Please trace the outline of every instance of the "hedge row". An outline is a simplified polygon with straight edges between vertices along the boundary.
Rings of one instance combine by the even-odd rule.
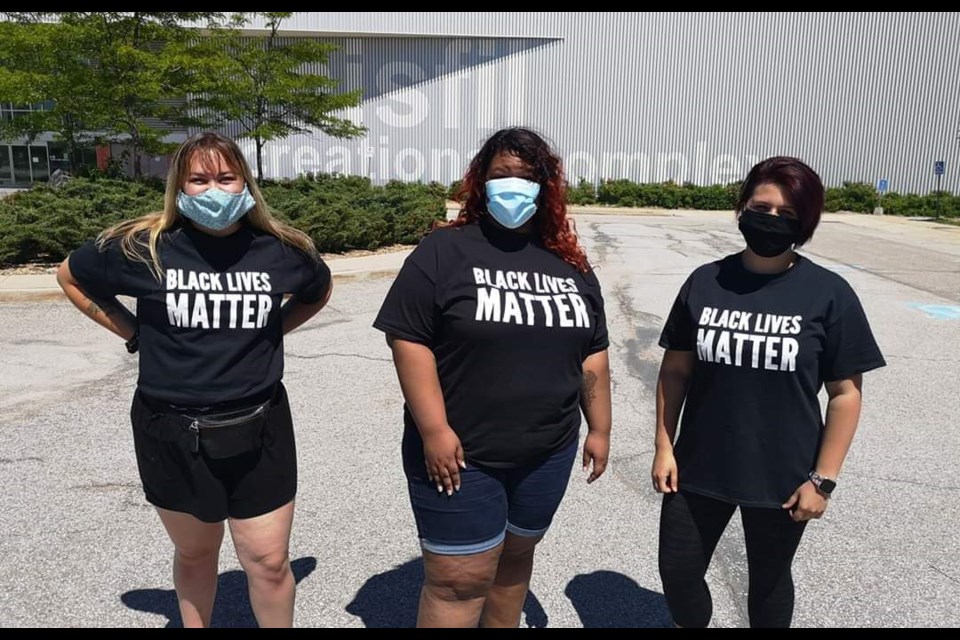
[[[445,218],[445,200],[452,198],[458,185],[392,182],[376,187],[365,177],[322,174],[308,174],[294,180],[264,181],[260,187],[278,217],[309,234],[323,253],[337,253],[355,249],[372,249],[391,244],[415,244],[435,221]],[[162,208],[163,182],[156,180],[142,183],[106,178],[75,178],[57,187],[43,184],[0,200],[0,266],[33,262],[54,262],[63,259],[70,251],[111,224]],[[704,186],[671,183],[641,184],[625,180],[609,180],[595,184],[582,180],[569,187],[568,198],[570,204],[703,210],[734,210],[740,184]],[[937,194],[922,195],[889,193],[880,198],[872,186],[855,182],[827,190],[825,210],[870,213],[880,204],[886,214],[909,216],[940,216],[960,219],[960,197],[944,192]]]
[[[581,179],[578,184],[569,186],[568,200],[571,204],[703,210],[731,210],[735,208],[740,189],[740,183],[706,186],[672,183],[640,184],[625,180],[602,181],[597,185]],[[905,216],[937,216],[939,195],[939,215],[950,218],[960,217],[960,197],[947,192],[933,193],[926,195],[887,193],[881,197],[871,184],[847,182],[840,187],[827,188],[825,196],[825,212],[842,212],[872,213],[877,206],[881,206],[885,214]]]
[[[414,244],[438,220],[445,218],[446,188],[442,185],[392,182],[384,186],[374,186],[364,177],[322,175],[306,176],[290,181],[265,181],[261,186],[266,199],[278,217],[311,235],[321,252],[337,253],[355,249],[371,249],[394,244]],[[72,250],[113,223],[162,209],[163,185],[159,182],[137,183],[123,180],[75,178],[57,188],[44,184],[0,199],[0,266],[33,262],[55,262],[61,260]]]

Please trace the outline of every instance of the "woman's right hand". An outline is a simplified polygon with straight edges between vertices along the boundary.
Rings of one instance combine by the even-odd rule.
[[[657,492],[664,493],[674,493],[678,491],[678,478],[677,465],[672,448],[669,450],[658,450],[655,455],[652,468],[652,477],[654,488]]]
[[[57,282],[70,302],[89,317],[102,326],[125,340],[130,340],[136,334],[138,323],[135,315],[114,297],[96,300],[93,296],[86,294],[70,270],[68,257],[62,261],[56,275]]]
[[[438,492],[446,491],[448,496],[460,490],[460,469],[466,469],[461,441],[450,426],[422,436],[424,444],[424,453],[428,478],[436,484]]]

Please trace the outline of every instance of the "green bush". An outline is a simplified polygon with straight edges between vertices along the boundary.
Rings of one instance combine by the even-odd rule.
[[[316,174],[284,181],[268,180],[260,184],[266,200],[279,219],[310,234],[321,252],[336,253],[354,249],[371,249],[394,244],[415,244],[437,221],[445,218],[446,187],[438,183],[427,184],[392,182],[384,186],[375,186],[365,177]],[[43,184],[0,200],[0,266],[33,262],[58,262],[81,244],[115,223],[162,209],[164,185],[160,182],[138,183],[125,180],[75,178],[55,189]]]
[[[916,217],[933,217],[937,215],[937,193],[924,196],[909,194],[888,193],[883,196],[880,202],[885,214]],[[960,196],[953,195],[947,192],[940,192],[940,215],[945,218],[960,218]]]
[[[162,208],[163,192],[155,183],[143,184],[113,179],[100,179],[92,180],[76,178],[55,189],[41,184],[28,191],[16,193],[0,200],[0,265],[6,265],[31,262],[52,262],[62,260],[70,251],[108,227],[130,217],[135,217]]]
[[[568,184],[567,195],[567,203],[575,205],[587,205],[596,204],[597,200],[596,188],[594,184],[581,177],[576,186]]]
[[[648,206],[666,209],[690,209],[689,200],[690,191],[671,181],[652,186],[654,187],[648,191],[651,202]]]
[[[825,195],[825,211],[836,212],[843,211],[859,213],[871,213],[877,204],[878,193],[872,185],[864,183],[844,182],[842,187],[827,188]]]
[[[597,187],[597,203],[613,206],[661,208],[666,209],[729,210],[734,209],[739,189],[739,184],[701,186],[690,184],[678,184],[671,181],[660,183],[635,183],[625,178],[615,180],[602,180]],[[585,186],[581,182],[580,189],[589,188],[589,182]]]
[[[618,206],[633,207],[640,206],[640,199],[638,193],[641,185],[626,179],[618,179],[616,180],[601,180],[597,186],[596,199],[597,203],[613,206]]]
[[[568,204],[597,204],[609,206],[704,210],[734,210],[742,183],[738,182],[722,185],[703,186],[688,184],[679,185],[673,182],[655,183],[636,183],[626,179],[601,180],[596,189],[596,198],[590,201],[583,194],[592,193],[593,184],[581,178],[577,186],[569,189]],[[855,182],[846,182],[840,187],[826,188],[824,210],[828,212],[843,212],[872,213],[877,204],[882,205],[886,214],[906,216],[935,216],[937,212],[937,192],[925,195],[887,193],[881,199],[872,185]],[[940,191],[940,215],[945,218],[960,217],[960,196]]]
[[[307,174],[293,180],[265,180],[260,185],[266,199],[280,219],[310,234],[321,252],[336,253],[354,249],[372,249],[391,244],[415,244],[437,221],[446,218],[445,200],[452,198],[459,184],[391,182],[383,186],[373,186],[368,178],[335,174]],[[75,178],[56,188],[43,184],[0,200],[0,266],[33,262],[55,262],[63,259],[69,252],[104,229],[120,221],[162,209],[164,184],[157,180],[138,183],[120,178]],[[602,180],[596,186],[581,177],[576,185],[568,185],[568,203],[577,204],[705,210],[734,210],[741,184],[700,186],[673,182],[641,184],[624,179]],[[937,194],[922,195],[889,193],[880,198],[871,184],[848,182],[826,191],[825,211],[871,212],[879,203],[887,214],[905,216],[936,216]],[[940,215],[945,218],[960,218],[960,196],[940,192]]]
[[[280,218],[310,235],[320,251],[333,253],[356,249],[372,250],[382,246],[396,244],[414,244],[430,229],[434,222],[445,218],[446,187],[438,183],[407,183],[392,181],[383,186],[372,186],[368,178],[326,174],[308,175],[294,180],[267,183],[263,188],[265,198]]]
[[[927,198],[914,194],[910,194],[886,193],[879,202],[879,205],[883,207],[885,214],[916,217],[935,215],[935,208],[927,209]]]
[[[730,211],[735,208],[740,189],[740,183],[732,183],[725,185],[718,185],[702,186],[686,184],[685,188],[689,191],[688,202],[688,208],[696,210]]]
[[[462,184],[462,180],[456,180],[450,184],[447,193],[447,198],[456,202],[458,193]]]

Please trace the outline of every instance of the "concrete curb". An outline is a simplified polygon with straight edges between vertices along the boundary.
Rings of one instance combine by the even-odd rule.
[[[906,233],[924,240],[932,246],[942,246],[952,254],[960,244],[960,227],[928,219],[916,219],[893,216],[878,216],[867,214],[843,213],[825,213],[821,222],[841,222],[866,229],[880,230],[885,229],[894,233]],[[403,250],[367,256],[328,258],[327,262],[332,270],[334,282],[350,282],[368,279],[395,276],[414,247]],[[64,296],[53,274],[23,275],[9,275],[0,275],[0,303],[15,303],[54,300]],[[572,206],[568,209],[572,217],[593,216],[706,217],[723,217],[732,219],[733,211],[702,211],[583,206]],[[455,212],[448,208],[448,217],[455,217]]]
[[[399,251],[363,256],[326,259],[331,270],[334,283],[396,276],[413,247]],[[0,303],[18,303],[55,300],[64,297],[63,291],[57,283],[55,274],[37,274],[33,275],[16,275],[0,276]]]
[[[57,300],[65,297],[59,286],[33,289],[0,290],[0,303],[21,303]],[[343,283],[395,276],[399,271],[399,267],[370,270],[346,272],[332,275],[334,283]]]

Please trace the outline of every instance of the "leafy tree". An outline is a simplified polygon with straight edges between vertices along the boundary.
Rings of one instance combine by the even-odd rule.
[[[39,23],[24,25],[8,22],[0,22],[0,102],[11,102],[16,105],[44,104],[44,109],[18,113],[13,119],[0,121],[0,139],[24,138],[31,142],[44,132],[52,132],[55,139],[67,146],[71,172],[77,173],[80,148],[93,143],[96,137],[90,132],[104,126],[92,70],[89,64],[72,55],[62,55],[61,47],[68,48],[65,31],[60,25]]]
[[[77,147],[86,142],[115,142],[130,145],[133,176],[141,178],[141,155],[165,153],[175,146],[165,140],[172,128],[200,122],[176,97],[186,95],[210,62],[200,54],[205,50],[197,45],[195,26],[219,27],[225,16],[219,12],[6,12],[9,22],[0,22],[0,100],[23,104],[49,100],[52,107],[48,112],[35,112],[5,124],[0,130],[3,137],[34,137],[44,131],[51,131],[71,149],[71,160],[75,159]]]
[[[237,137],[254,139],[256,146],[256,166],[258,178],[263,179],[263,148],[266,142],[316,130],[337,138],[353,138],[365,132],[366,128],[334,114],[344,109],[359,105],[361,98],[360,91],[335,93],[338,81],[312,70],[327,63],[330,53],[337,49],[335,45],[305,38],[286,38],[279,35],[281,24],[291,12],[261,12],[269,32],[264,38],[245,35],[237,27],[217,30],[203,41],[208,50],[204,59],[216,66],[203,75],[208,81],[199,86],[191,103],[202,110],[210,120],[218,125],[233,123],[243,132]]]

